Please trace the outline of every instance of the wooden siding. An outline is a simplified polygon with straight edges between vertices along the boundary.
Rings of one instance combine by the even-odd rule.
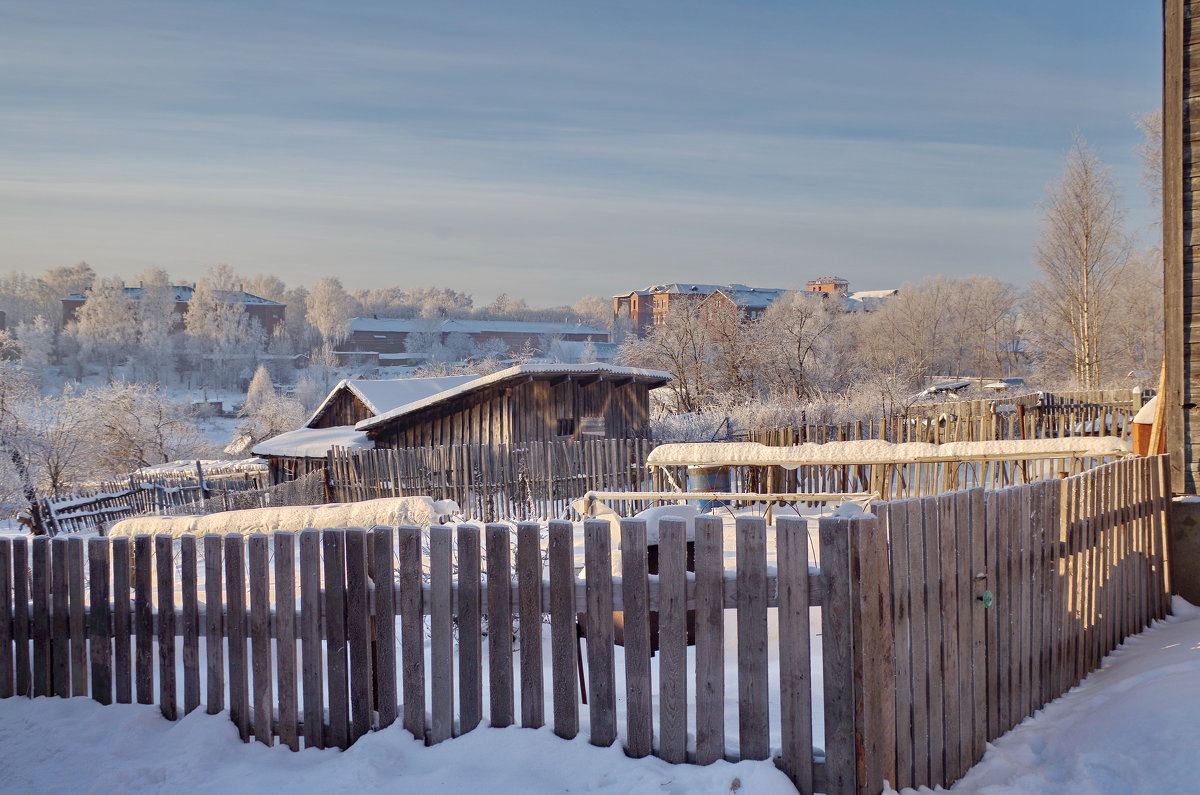
[[[1163,232],[1165,329],[1164,348],[1165,366],[1165,444],[1171,459],[1171,488],[1176,493],[1195,493],[1200,479],[1200,465],[1194,452],[1200,442],[1200,339],[1193,333],[1197,294],[1196,283],[1200,276],[1195,270],[1197,234],[1195,221],[1197,180],[1200,176],[1200,163],[1192,155],[1193,141],[1200,139],[1200,76],[1192,71],[1200,67],[1200,15],[1196,14],[1197,4],[1183,0],[1166,0],[1164,7],[1163,136]]]
[[[369,432],[377,447],[401,448],[446,445],[495,445],[535,441],[574,440],[590,438],[645,438],[649,431],[649,384],[623,379],[598,379],[592,376],[566,378],[532,379],[477,391],[395,420]],[[584,418],[603,418],[603,424],[584,424]]]
[[[352,425],[375,415],[348,386],[341,386],[330,400],[329,404],[321,414],[309,427],[318,428],[325,428]]]

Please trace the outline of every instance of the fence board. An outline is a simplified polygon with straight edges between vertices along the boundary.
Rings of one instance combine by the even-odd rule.
[[[511,536],[508,526],[489,523],[485,529],[486,535],[489,669],[490,701],[490,724],[494,727],[505,727],[513,723],[513,678],[511,580]]]
[[[453,618],[451,600],[452,587],[451,530],[445,526],[429,527],[430,571],[430,607],[431,657],[430,663],[432,718],[430,730],[430,743],[438,743],[452,736],[454,708],[453,691]]]
[[[247,628],[245,566],[243,536],[229,533],[223,537],[225,571],[227,616],[229,708],[231,719],[237,727],[243,742],[249,741],[251,731],[250,700],[248,685]]]
[[[927,580],[924,540],[924,501],[911,499],[899,504],[904,506],[907,537],[907,554],[905,560],[908,572],[911,645],[911,664],[913,769],[913,782],[930,781],[930,751],[929,678],[930,650],[928,640],[929,610],[927,606]]]
[[[687,651],[686,526],[684,520],[664,517],[659,522],[659,581],[660,595],[659,618],[659,756],[668,762],[677,763],[685,761],[687,756]]]
[[[32,695],[37,696],[47,696],[52,694],[50,624],[50,540],[44,536],[34,537],[32,544],[32,621],[33,646]]]
[[[269,539],[265,534],[255,533],[248,538],[250,609],[249,631],[251,644],[251,665],[252,675],[251,698],[251,721],[255,739],[269,747],[274,745],[274,734],[272,725],[274,700],[272,646],[270,620],[270,592]]]
[[[541,529],[538,523],[520,523],[517,528],[518,538],[517,557],[520,654],[521,702],[522,728],[540,728],[544,723],[544,692],[542,650],[542,578],[540,538]]]
[[[695,519],[695,556],[696,646],[695,650],[696,672],[696,759],[699,764],[707,764],[725,758],[724,702],[725,698],[724,643],[724,571],[723,524],[721,518],[700,516]],[[803,767],[795,769],[793,781],[803,780]],[[804,614],[807,620],[807,603]]]
[[[169,536],[154,536],[155,568],[157,584],[157,624],[159,703],[163,716],[168,720],[176,720],[178,716],[177,703],[174,609],[174,580],[173,539]]]
[[[279,742],[293,750],[299,750],[299,709],[297,695],[297,649],[295,556],[296,552],[294,533],[288,532],[276,532],[273,537],[274,561],[274,600],[276,619],[276,651],[278,707],[278,730]]]
[[[70,609],[69,615],[71,684],[71,695],[76,696],[88,696],[88,661],[86,627],[86,616],[84,568],[84,541],[82,537],[75,536],[68,539],[67,546],[68,582]]]
[[[29,587],[30,589],[29,556],[28,544],[25,538],[12,539],[13,579],[13,634],[15,649],[14,674],[14,683],[15,695],[27,696],[31,695],[30,642]]]
[[[417,527],[406,526],[397,528],[398,550],[399,607],[401,618],[401,671],[403,706],[403,727],[421,742],[426,740],[426,709],[425,690],[423,600],[422,587],[421,530]]]
[[[745,672],[746,676],[739,675],[739,734],[740,754],[743,759],[766,759],[769,755],[769,700],[767,658],[767,603],[765,521],[758,517],[740,517],[736,520],[737,538],[738,634],[738,656],[739,672]]]
[[[12,594],[12,544],[10,539],[0,539],[0,697],[6,698],[13,696],[13,664],[12,611],[13,607]]]
[[[305,747],[326,748],[324,730],[324,657],[321,624],[320,530],[310,529],[300,533],[301,637],[303,704],[303,733]]]
[[[90,604],[89,626],[92,696],[98,703],[107,705],[112,703],[112,648],[111,644],[112,630],[110,616],[109,542],[102,538],[90,538],[88,542]]]
[[[70,665],[71,660],[70,649],[69,603],[67,555],[67,538],[59,537],[50,541],[50,610],[51,640],[50,644],[51,660],[51,691],[54,695],[65,698],[71,696]],[[144,703],[151,703],[149,695]]]
[[[825,744],[826,794],[833,795],[856,792],[856,751],[853,732],[855,699],[852,676],[853,654],[850,604],[851,598],[849,543],[850,521],[843,518],[828,518],[819,523],[821,575],[827,589],[822,611],[822,659],[825,694],[824,708],[826,733]]]
[[[591,725],[591,744],[606,747],[616,740],[616,704],[614,659],[613,590],[611,576],[610,526],[607,520],[587,520],[585,524],[585,571],[588,577],[586,622],[587,656],[590,690],[589,709]]]
[[[574,595],[575,578],[574,567],[574,528],[569,522],[553,521],[549,523],[549,560],[553,703],[555,735],[571,740],[577,735],[579,724],[578,688],[576,682],[576,667],[578,663],[577,622]]]
[[[780,766],[802,795],[808,795],[814,791],[813,770],[811,659],[809,624],[809,586],[807,521],[798,518],[782,517],[777,521],[777,565],[779,585],[778,631],[780,683],[781,743]],[[701,558],[700,530],[697,526],[697,570],[711,558],[711,552]],[[698,692],[698,701],[712,700],[712,694]]]
[[[943,703],[945,780],[947,784],[959,777],[964,769],[961,758],[960,678],[959,673],[961,654],[959,639],[958,608],[959,564],[957,544],[957,505],[953,495],[946,495],[938,500],[938,545],[940,553],[941,611],[944,618],[942,624],[941,662]]]
[[[975,488],[970,491],[968,510],[968,526],[971,585],[970,613],[971,637],[970,655],[971,659],[972,716],[970,736],[971,740],[969,758],[971,764],[975,764],[983,755],[988,737],[987,730],[989,720],[987,700],[989,676],[988,657],[988,608],[983,605],[983,594],[991,585],[990,574],[987,564],[985,497],[984,488]]]
[[[478,527],[463,524],[457,528],[457,574],[458,602],[457,615],[459,658],[460,732],[466,733],[480,724],[483,713],[482,686],[482,620],[480,578],[480,531]]]
[[[205,565],[205,611],[207,712],[214,715],[225,709],[225,625],[222,607],[225,603],[222,585],[223,569],[223,551],[222,538],[217,535],[206,535],[204,539]],[[114,566],[115,580],[119,583],[122,568],[127,569],[116,555],[117,544],[124,539],[114,539]],[[120,685],[120,657],[118,652],[118,689]]]
[[[620,523],[622,556],[623,634],[625,654],[626,706],[626,754],[635,758],[649,756],[653,750],[653,690],[651,678],[651,646],[646,523],[642,520],[623,519]]]
[[[942,621],[933,619],[946,613],[941,590],[944,579],[941,553],[940,517],[936,497],[922,498],[925,599],[927,638],[928,691],[929,714],[928,719],[930,758],[929,778],[936,784],[946,784],[946,729],[945,722],[946,706],[945,663],[943,656],[945,628]]]
[[[199,707],[200,701],[199,615],[198,592],[198,559],[197,540],[194,535],[184,535],[180,540],[180,550],[181,616],[183,688],[184,696],[184,716]],[[106,543],[97,544],[99,550],[106,550]],[[97,601],[94,597],[91,604],[96,605]]]
[[[350,731],[349,676],[347,659],[346,592],[346,543],[344,533],[323,532],[322,537],[324,588],[324,607],[326,650],[326,691],[328,702],[328,724],[326,738],[327,745],[343,749],[350,747]]]
[[[367,531],[362,528],[352,528],[345,531],[346,557],[346,621],[349,656],[350,700],[350,743],[371,730],[374,709],[372,689],[375,676],[372,667],[370,613],[371,609],[367,551]]]
[[[136,641],[135,650],[135,691],[138,704],[153,704],[153,615],[152,578],[152,537],[145,534],[134,537],[134,576],[135,626]]]
[[[393,532],[391,528],[380,526],[372,530],[373,577],[375,585],[374,641],[375,645],[376,697],[380,728],[385,728],[393,724],[397,717],[397,686],[395,610],[395,573]],[[464,628],[464,632],[475,632],[469,625]],[[463,560],[460,556],[460,571],[463,571]],[[463,729],[472,728],[473,724]]]
[[[131,678],[132,674],[130,592],[130,538],[115,538],[111,546],[113,571],[113,614],[115,699],[117,703],[130,703],[132,699]],[[38,545],[36,539],[33,550],[34,578],[34,634],[37,635],[37,609]],[[38,644],[35,639],[35,663]],[[215,603],[219,604],[224,600],[219,600]],[[35,677],[35,693],[37,692]]]

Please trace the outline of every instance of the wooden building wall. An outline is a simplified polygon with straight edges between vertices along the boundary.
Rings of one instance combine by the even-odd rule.
[[[1166,384],[1164,389],[1166,450],[1171,454],[1171,480],[1173,492],[1195,494],[1200,478],[1196,451],[1200,448],[1200,331],[1195,320],[1200,312],[1200,274],[1196,270],[1197,253],[1200,248],[1200,231],[1195,222],[1200,209],[1200,98],[1200,0],[1164,0],[1163,159],[1163,210],[1165,331],[1164,346]]]
[[[325,428],[352,425],[375,415],[349,388],[342,387],[334,396],[329,405],[319,418],[310,426],[316,428]]]
[[[436,445],[476,444],[491,445],[561,439],[612,438],[645,438],[649,431],[649,386],[642,382],[585,379],[554,382],[546,379],[531,380],[478,391],[412,416],[401,418],[370,433],[377,447],[414,447]]]

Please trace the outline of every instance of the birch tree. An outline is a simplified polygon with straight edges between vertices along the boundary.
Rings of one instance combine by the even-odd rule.
[[[1060,351],[1075,381],[1086,390],[1101,387],[1105,371],[1102,340],[1105,331],[1106,309],[1129,258],[1129,243],[1123,228],[1123,211],[1119,208],[1116,190],[1107,168],[1078,136],[1068,154],[1065,172],[1059,181],[1049,188],[1045,202],[1042,234],[1034,256],[1044,278],[1034,286],[1034,303],[1040,310],[1045,348]]]

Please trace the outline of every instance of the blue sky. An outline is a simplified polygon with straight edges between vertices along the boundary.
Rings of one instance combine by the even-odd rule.
[[[350,288],[389,284],[450,286],[471,292],[481,304],[502,290],[540,304],[570,302],[585,294],[608,295],[666,281],[729,282],[788,287],[819,275],[839,274],[861,290],[889,287],[930,274],[987,273],[1020,283],[1035,275],[1031,259],[1045,187],[1058,177],[1073,134],[1080,133],[1111,166],[1133,229],[1149,239],[1152,216],[1140,178],[1134,117],[1160,104],[1160,5],[1146,2],[668,2],[127,2],[7,2],[0,8],[0,269],[31,271],[86,260],[101,273],[131,276],[151,264],[189,281],[219,261],[245,273],[274,272],[292,284],[335,274]]]

